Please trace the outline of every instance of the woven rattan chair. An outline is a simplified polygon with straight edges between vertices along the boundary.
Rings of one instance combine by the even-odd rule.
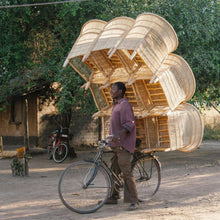
[[[81,32],[64,63],[65,68],[69,63],[81,76],[85,80],[84,89],[91,89],[98,111],[93,117],[101,117],[102,121],[102,137],[108,135],[109,123],[109,119],[111,114],[112,102],[110,95],[110,88],[111,84],[117,81],[121,81],[125,83],[127,87],[126,96],[128,100],[132,105],[135,113],[137,129],[137,138],[142,140],[140,148],[149,151],[168,151],[179,150],[183,152],[188,152],[197,148],[201,143],[203,132],[203,125],[200,114],[195,107],[186,103],[193,95],[195,91],[195,81],[193,73],[186,61],[181,57],[172,53],[178,47],[178,41],[176,33],[170,24],[163,18],[157,15],[150,13],[145,13],[138,16],[136,20],[126,17],[118,17],[108,22],[97,20],[88,21],[82,28]]]

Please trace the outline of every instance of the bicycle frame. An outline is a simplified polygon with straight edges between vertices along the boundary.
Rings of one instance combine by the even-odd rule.
[[[116,184],[119,188],[123,188],[124,182],[124,180],[113,171],[102,158],[103,153],[107,153],[110,151],[105,152],[104,149],[107,144],[108,144],[105,139],[100,142],[99,143],[99,149],[96,154],[93,160],[89,159],[85,159],[85,161],[94,163],[93,164],[93,166],[89,169],[87,174],[84,179],[84,183],[83,188],[86,189],[92,182],[95,178],[98,170],[101,165],[106,171],[110,178],[112,186],[114,186],[114,188],[117,192]],[[145,153],[139,152],[141,151],[136,151],[133,156],[133,161],[132,159],[131,166],[132,166],[143,158],[146,159],[146,157],[148,157],[151,164],[150,166],[150,170],[149,175],[146,171],[142,164],[139,163],[138,166],[142,166],[137,168],[140,174],[140,178],[135,181],[138,182],[144,182],[142,181],[150,180],[152,176],[153,160],[157,161],[160,167],[161,167],[159,160],[157,160],[157,157],[153,154],[156,152]],[[94,170],[90,178],[86,181],[93,167],[94,167]]]
[[[119,192],[121,190],[117,190],[120,189],[122,189],[124,184],[124,180],[113,171],[102,158],[103,153],[109,153],[107,152],[109,151],[105,152],[104,149],[107,144],[107,142],[106,142],[102,144],[104,145],[98,146],[101,148],[97,152],[93,160],[89,159],[85,159],[85,161],[94,163],[93,164],[93,166],[89,169],[87,174],[84,179],[84,183],[83,188],[86,189],[92,182],[95,178],[98,170],[101,165],[106,171],[110,178],[110,179],[112,186],[112,190],[114,189]],[[144,154],[138,151],[133,155],[133,159],[131,163],[131,167],[132,166],[137,162],[144,158],[148,157],[151,165],[150,166],[150,172],[147,172],[143,166],[143,165],[139,163],[137,167],[140,174],[140,178],[135,180],[137,181],[135,182],[143,182],[151,179],[153,171],[152,172],[153,164],[153,160],[158,160],[157,161],[160,167],[161,166],[159,161],[155,155],[154,156],[154,152],[148,153],[144,153]],[[93,172],[88,180],[87,179],[93,167],[94,167],[94,171]],[[117,187],[114,186],[118,186],[118,189],[117,189]]]
[[[68,143],[69,139],[69,135],[67,134],[61,134],[63,133],[58,130],[55,130],[49,137],[52,141],[51,140],[52,144],[51,148],[54,149],[57,145],[58,147],[61,142]],[[49,142],[49,147],[50,145],[50,140]]]
[[[98,170],[99,166],[101,166],[105,169],[108,174],[110,178],[110,179],[114,185],[114,186],[117,185],[120,187],[118,188],[123,188],[123,186],[124,182],[122,178],[115,173],[107,164],[102,158],[102,155],[109,152],[104,152],[105,145],[106,146],[108,144],[104,139],[102,145],[99,145],[100,149],[96,154],[94,158],[94,160],[91,160],[85,159],[85,161],[93,162],[95,167],[94,171],[90,179],[84,185],[85,189],[86,188],[91,184],[95,177]],[[88,177],[90,170],[91,172],[92,166],[91,169],[88,170],[88,175],[83,179],[86,179]],[[117,189],[116,190],[117,192]]]
[[[138,164],[142,166],[141,168],[143,169],[139,169],[140,174],[141,178],[138,180],[136,181],[142,182],[140,181],[145,181],[151,179],[152,175],[153,160],[156,160],[158,163],[161,169],[161,165],[159,161],[155,155],[153,154],[156,152],[144,153],[144,154],[138,151],[139,152],[135,152],[134,157],[132,161],[132,163],[135,163],[143,158],[144,158],[148,157],[151,162],[150,171],[150,175],[145,171],[144,167],[140,164]]]
[[[107,160],[103,159],[103,154],[113,151],[103,150],[107,144],[107,139],[105,139],[99,142],[99,147],[93,159],[84,159],[84,161],[79,161],[72,164],[67,167],[62,174],[58,186],[59,196],[64,205],[72,211],[83,214],[93,212],[97,210],[105,204],[106,199],[110,197],[114,191],[120,192],[124,185],[124,180],[111,169]],[[152,198],[159,189],[161,177],[160,170],[160,163],[154,155],[154,152],[147,153],[143,152],[137,152],[133,155],[133,159],[131,163],[131,167],[136,183],[137,191],[139,194],[139,201],[147,201]],[[87,201],[89,206],[85,205]],[[71,195],[78,195],[75,197]]]
[[[62,129],[60,130],[56,130],[53,132],[51,134],[49,138],[50,138],[49,140],[47,149],[48,153],[48,159],[53,159],[55,162],[60,163],[64,160],[65,160],[69,152],[69,141],[71,138],[68,133],[64,134],[66,133],[63,134],[63,130]]]

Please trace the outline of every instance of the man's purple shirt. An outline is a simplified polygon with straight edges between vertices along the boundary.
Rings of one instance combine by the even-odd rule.
[[[136,130],[135,119],[132,107],[128,101],[127,99],[123,98],[118,101],[118,102],[114,104],[111,115],[110,126],[110,135],[116,135],[124,128],[130,131],[126,134],[124,134],[120,137],[120,141],[116,142],[109,142],[109,146],[112,147],[121,146],[131,153],[133,153],[135,148],[136,142]]]

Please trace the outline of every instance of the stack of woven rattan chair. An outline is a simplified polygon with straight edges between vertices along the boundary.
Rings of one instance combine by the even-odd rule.
[[[141,139],[141,144],[140,149],[144,149],[149,152],[154,151],[172,151],[177,149],[183,152],[189,152],[195,149],[200,145],[203,134],[203,123],[200,114],[196,108],[190,104],[186,103],[193,95],[195,91],[195,81],[193,73],[190,67],[182,57],[172,53],[178,47],[178,38],[172,26],[163,18],[157,15],[150,13],[145,13],[138,16],[135,20],[128,17],[118,17],[108,22],[109,23],[99,20],[91,20],[84,24],[80,34],[64,63],[64,67],[70,64],[81,76],[85,81],[84,88],[91,90],[97,107],[99,111],[93,117],[101,117],[102,121],[102,137],[108,136],[109,122],[112,106],[112,101],[110,95],[110,88],[112,83],[119,81],[125,82],[127,88],[126,97],[133,107],[136,119],[137,133],[137,138]]]

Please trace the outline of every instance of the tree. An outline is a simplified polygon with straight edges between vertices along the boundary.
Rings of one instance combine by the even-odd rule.
[[[123,0],[104,0],[102,4],[106,6],[102,12],[98,17],[104,20],[110,20],[115,17],[120,16],[127,16],[135,18],[140,14],[144,12],[149,12],[157,14],[166,19],[174,28],[177,34],[179,41],[179,45],[177,49],[174,53],[178,54],[184,58],[189,64],[192,69],[196,79],[197,86],[195,94],[191,101],[191,102],[211,106],[209,105],[219,106],[220,100],[220,88],[219,73],[220,65],[220,46],[219,42],[220,36],[220,20],[218,14],[220,5],[217,0],[146,0],[141,1]]]
[[[0,23],[1,31],[0,36],[2,48],[0,51],[0,57],[1,61],[0,68],[0,85],[6,89],[6,85],[10,85],[9,91],[12,95],[14,87],[22,87],[23,90],[27,90],[32,86],[40,82],[47,82],[50,84],[57,81],[62,83],[62,95],[67,90],[75,89],[74,85],[79,83],[78,88],[81,86],[82,80],[71,68],[63,70],[62,65],[70,49],[80,33],[81,27],[88,19],[92,19],[95,14],[95,9],[98,7],[92,2],[88,1],[83,3],[76,2],[73,4],[59,5],[39,6],[23,8],[15,8],[1,9],[0,12],[1,19]],[[65,103],[63,97],[59,105],[61,111],[65,109],[61,103]],[[30,1],[22,1],[22,3],[34,3],[34,0]],[[10,83],[10,81],[16,79],[17,79],[15,85]],[[18,86],[16,86],[19,81],[26,82]],[[17,1],[12,0],[9,4],[16,4]],[[78,96],[82,96],[82,91],[80,91]],[[75,92],[68,95],[76,94],[76,90]],[[66,103],[69,104],[69,99]],[[7,90],[6,94],[9,94]],[[76,81],[73,80],[74,77]],[[69,83],[64,83],[72,81]]]
[[[150,12],[155,13],[163,17],[172,24],[179,38],[179,47],[175,52],[183,57],[190,65],[195,75],[197,85],[197,89],[193,101],[201,103],[205,102],[209,104],[218,103],[220,98],[219,83],[219,22],[218,13],[219,5],[216,0],[105,0],[94,0],[94,1],[72,2],[74,3],[42,6],[0,9],[0,43],[1,47],[0,54],[0,86],[1,92],[0,99],[0,103],[7,104],[6,97],[15,92],[29,91],[34,87],[39,87],[42,85],[50,90],[50,85],[55,81],[61,82],[62,91],[59,94],[55,91],[46,94],[58,97],[56,98],[60,113],[75,111],[92,112],[95,108],[91,94],[80,89],[83,81],[71,67],[63,70],[62,65],[67,55],[78,36],[82,26],[85,22],[91,19],[101,19],[107,21],[119,16],[127,16],[135,18],[140,14],[144,12]],[[5,4],[19,4],[19,1],[13,0],[8,1],[1,1]],[[35,0],[25,0],[21,3],[35,3]],[[16,77],[18,83],[13,83]],[[90,103],[89,107],[86,103]]]
[[[192,101],[200,103],[201,105],[205,104],[218,106],[220,101],[220,83],[219,79],[220,47],[219,41],[220,35],[219,27],[220,25],[218,13],[219,9],[219,3],[215,0],[196,0],[192,1],[188,0],[174,0],[164,1],[160,0],[153,6],[152,11],[158,13],[170,22],[173,26],[179,38],[179,46],[175,52],[183,57],[188,62],[194,73],[196,79],[197,87],[195,94]]]

